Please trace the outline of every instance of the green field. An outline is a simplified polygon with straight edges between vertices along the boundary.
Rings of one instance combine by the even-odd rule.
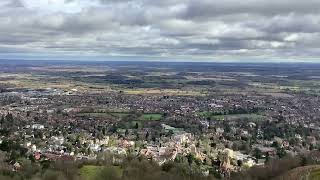
[[[130,115],[130,113],[124,112],[111,112],[110,114],[117,117],[122,118],[126,117]]]
[[[82,117],[86,117],[101,118],[123,118],[127,117],[131,115],[134,115],[127,112],[94,112],[92,113],[80,113],[76,116]],[[162,119],[163,115],[159,113],[144,113],[146,114],[139,115],[132,120],[139,121],[158,121]]]
[[[111,114],[107,113],[80,113],[76,115],[79,117],[87,117],[102,118],[111,118],[112,116]]]
[[[103,118],[113,118],[117,117],[118,118],[122,118],[126,117],[130,115],[130,113],[124,112],[93,112],[91,113],[78,113],[78,115],[76,116],[82,117],[86,117]]]
[[[204,111],[197,114],[206,118],[210,118],[212,120],[220,120],[218,121],[227,120],[232,120],[245,119],[256,120],[260,120],[264,118],[264,116],[255,113],[247,114],[234,114],[220,115],[216,115],[213,113],[208,111]]]
[[[95,180],[99,178],[97,177],[104,177],[104,179],[113,178],[121,178],[123,173],[122,169],[120,167],[116,166],[103,166],[85,165],[87,166],[83,166],[80,170],[80,176],[82,180]]]
[[[139,116],[139,120],[146,121],[156,121],[161,120],[162,116],[162,114],[143,114],[140,118]]]

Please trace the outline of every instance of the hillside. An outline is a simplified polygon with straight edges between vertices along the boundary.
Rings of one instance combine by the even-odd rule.
[[[320,165],[311,165],[313,166],[308,166],[298,167],[287,172],[283,174],[283,175],[278,178],[275,179],[278,180],[319,180],[320,178]]]

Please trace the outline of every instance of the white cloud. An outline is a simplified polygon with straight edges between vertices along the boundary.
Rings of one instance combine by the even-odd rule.
[[[284,39],[285,41],[294,42],[298,40],[299,39],[299,35],[295,33],[293,34],[291,34],[285,37]]]
[[[76,55],[83,54],[93,56],[105,56],[112,55],[131,56],[188,57],[192,59],[207,57],[213,58],[230,57],[242,59],[259,57],[270,58],[274,57],[289,58],[293,57],[310,58],[319,58],[320,36],[320,1],[316,0],[303,1],[297,0],[242,0],[241,2],[234,0],[219,1],[207,0],[163,0],[159,1],[143,0],[1,0],[0,5],[0,58],[14,53],[25,54],[38,54],[53,55],[57,54]]]

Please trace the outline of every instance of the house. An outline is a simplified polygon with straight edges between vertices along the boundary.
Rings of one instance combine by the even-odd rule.
[[[189,133],[184,133],[182,134],[174,135],[173,140],[176,142],[174,143],[180,144],[189,143],[191,139],[191,134]]]
[[[268,154],[270,156],[276,156],[277,155],[277,151],[276,148],[270,147],[257,146],[254,148],[256,148],[262,152],[262,154]]]
[[[40,152],[36,152],[34,155],[35,160],[40,160],[41,158],[41,153]]]
[[[133,141],[121,140],[119,144],[119,147],[125,148],[129,148],[134,146],[135,144],[135,142]]]
[[[208,128],[209,128],[210,125],[208,121],[200,121],[200,123],[203,127]]]
[[[31,151],[34,152],[38,149],[37,148],[35,144],[34,144],[32,145],[31,146]]]
[[[19,171],[22,167],[19,162],[15,162],[13,165],[13,171]]]
[[[51,142],[54,144],[58,145],[62,145],[63,144],[65,140],[64,137],[60,136],[58,137],[54,136],[52,137],[51,138]]]
[[[30,127],[33,129],[38,129],[39,130],[44,129],[44,125],[38,124],[34,124]]]
[[[248,158],[250,159],[245,159],[243,162],[243,166],[251,168],[249,167],[251,167],[257,164],[255,163],[254,159]]]
[[[90,144],[89,146],[90,150],[94,152],[98,152],[101,151],[101,146],[98,144]]]
[[[218,128],[220,127],[216,128],[216,135],[222,135],[224,133],[224,129],[222,128]]]

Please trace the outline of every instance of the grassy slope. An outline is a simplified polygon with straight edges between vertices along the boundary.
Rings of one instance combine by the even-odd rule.
[[[80,176],[82,180],[96,180],[98,175],[104,171],[103,175],[109,176],[108,175],[109,172],[111,176],[115,176],[119,178],[122,176],[122,172],[123,173],[121,168],[116,166],[110,166],[106,167],[90,165],[86,165],[88,166],[83,166],[80,170]]]
[[[287,172],[283,175],[275,179],[278,180],[319,180],[320,178],[320,165],[314,165],[312,166],[305,166],[296,168],[291,170]]]

